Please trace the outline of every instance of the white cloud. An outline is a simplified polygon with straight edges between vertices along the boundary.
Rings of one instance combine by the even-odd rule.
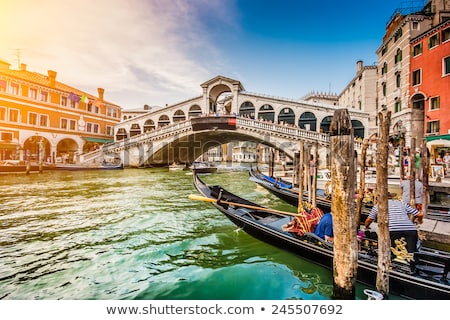
[[[58,72],[57,80],[95,94],[97,86],[105,88],[105,98],[126,108],[141,108],[144,104],[157,105],[176,102],[201,93],[199,84],[209,78],[211,72],[207,68],[208,62],[198,57],[220,61],[220,53],[211,43],[207,28],[200,23],[201,19],[200,14],[205,14],[205,5],[218,12],[223,11],[221,1],[210,1],[154,0],[150,1],[128,0],[81,0],[75,1],[53,0],[1,0],[0,8],[0,58],[14,64],[13,49],[21,48],[21,62],[27,64],[29,70],[45,74],[49,68]]]

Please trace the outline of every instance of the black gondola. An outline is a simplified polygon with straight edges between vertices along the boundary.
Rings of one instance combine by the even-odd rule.
[[[332,270],[333,264],[333,247],[313,234],[307,233],[300,237],[295,233],[283,231],[283,226],[290,222],[294,217],[288,214],[283,214],[272,209],[266,208],[235,195],[217,185],[211,186],[204,183],[198,176],[194,174],[194,184],[196,188],[203,196],[200,200],[209,202],[237,226],[249,234],[261,240],[284,249],[289,250],[313,262]],[[449,277],[450,261],[450,253],[437,250],[423,248],[415,254],[415,262],[412,266],[408,264],[392,261],[392,268],[389,273],[390,283],[390,293],[413,299],[450,299],[450,281]],[[376,252],[369,247],[367,251],[361,251],[358,258],[358,265],[357,280],[373,288],[376,282],[377,266]]]
[[[261,186],[279,198],[290,204],[294,206],[298,206],[298,192],[292,188],[292,184],[287,182],[280,179],[276,179],[263,174],[259,170],[251,168],[249,171],[250,178],[249,179],[254,182]],[[319,193],[316,197],[316,206],[325,212],[331,211],[331,199],[329,199],[324,195],[319,195]],[[361,209],[361,221],[365,220],[369,214],[372,206],[370,205],[363,205]],[[308,200],[308,194],[304,193],[303,198],[304,202]]]

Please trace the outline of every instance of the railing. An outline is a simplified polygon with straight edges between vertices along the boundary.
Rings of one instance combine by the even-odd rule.
[[[280,136],[281,135],[290,140],[301,141],[316,142],[324,146],[329,146],[330,140],[328,134],[318,132],[299,128],[297,127],[289,126],[267,122],[240,117],[236,117],[236,124],[237,128],[262,132],[272,135]],[[186,120],[175,124],[166,126],[141,134],[103,146],[102,151],[105,152],[113,152],[118,148],[123,148],[135,145],[146,140],[157,140],[183,132],[192,131],[192,125],[190,120]],[[361,150],[362,145],[362,141],[355,140],[355,150]],[[217,119],[217,115],[211,118]]]

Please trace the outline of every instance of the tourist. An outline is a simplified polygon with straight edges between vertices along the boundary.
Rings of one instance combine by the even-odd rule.
[[[329,213],[324,214],[320,220],[314,232],[314,234],[318,236],[328,242],[332,242],[334,241],[334,237],[332,220],[332,216],[331,212],[327,212]]]
[[[404,180],[400,178],[400,188],[402,191],[402,201],[405,203],[410,204],[410,196],[411,190],[410,186],[411,184],[410,180],[410,176],[408,175],[405,180]],[[415,190],[415,203],[416,207],[418,210],[422,210],[422,200],[423,186],[422,182],[417,179],[416,178],[414,186]]]
[[[416,247],[418,240],[418,233],[415,224],[409,218],[408,214],[410,214],[422,224],[422,220],[423,214],[408,204],[392,198],[394,194],[388,193],[388,202],[389,232],[391,243],[391,247],[396,248],[395,241],[403,238],[406,242],[406,248],[409,253],[412,253],[416,251]],[[367,230],[369,228],[370,224],[377,219],[378,213],[378,203],[372,209],[364,224]]]

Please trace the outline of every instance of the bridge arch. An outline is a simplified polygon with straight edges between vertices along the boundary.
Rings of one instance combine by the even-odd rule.
[[[239,109],[239,115],[245,117],[251,118],[255,118],[255,108],[252,102],[248,101],[242,103]]]
[[[170,120],[168,116],[164,114],[160,116],[158,120],[158,127],[162,127],[166,126],[170,124]]]
[[[365,128],[364,127],[362,123],[358,120],[351,120],[352,126],[354,130],[354,136],[355,138],[359,138],[364,139]]]
[[[197,117],[202,115],[202,110],[200,106],[195,104],[195,105],[190,106],[188,113],[188,115],[189,119],[193,117]]]
[[[155,130],[156,127],[154,121],[151,119],[147,119],[149,120],[146,120],[143,127],[144,131],[144,133],[154,130]]]
[[[313,112],[303,112],[300,116],[298,122],[298,126],[302,129],[310,130],[312,131],[316,131],[317,129],[317,119]]]
[[[130,132],[130,137],[131,137],[141,134],[141,129],[139,124],[138,123],[134,123],[131,125]]]
[[[259,119],[271,122],[273,123],[275,119],[275,112],[273,107],[269,104],[265,104],[261,106],[258,113],[258,119]]]
[[[126,131],[125,128],[119,128],[117,131],[116,137],[116,141],[117,139],[118,141],[126,139],[127,137],[128,136]]]
[[[331,116],[327,116],[323,118],[320,125],[320,132],[323,133],[329,133],[330,129],[331,122],[333,117]]]
[[[279,124],[283,123],[286,124],[290,124],[295,125],[295,115],[294,111],[290,108],[288,107],[284,107],[280,112],[278,116],[278,122]]]
[[[186,120],[186,118],[185,114],[183,110],[177,110],[174,114],[173,119],[173,123],[176,123],[177,122]]]

